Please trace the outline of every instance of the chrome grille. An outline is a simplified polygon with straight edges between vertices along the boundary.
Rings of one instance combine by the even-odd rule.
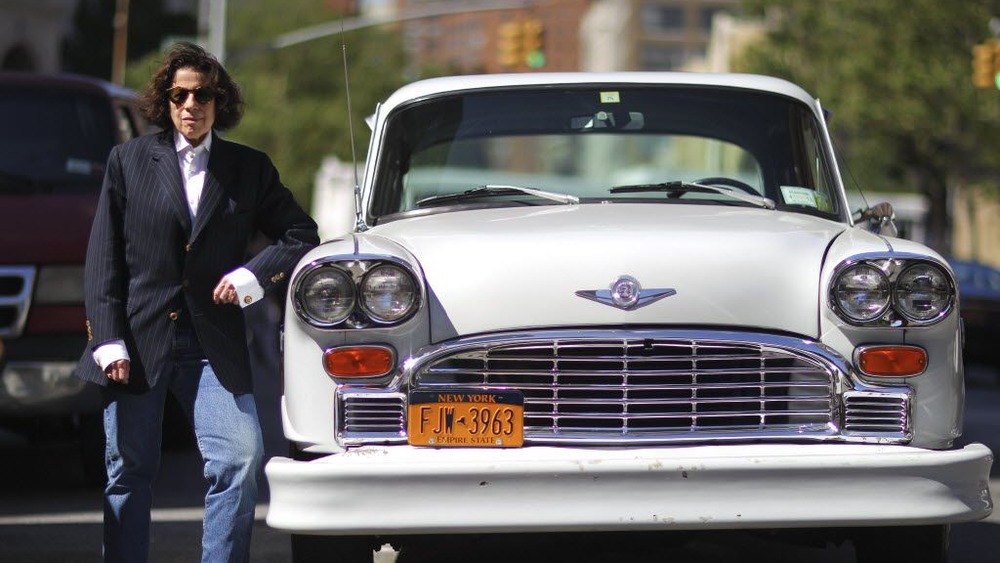
[[[19,337],[24,329],[34,283],[35,269],[29,266],[16,266],[14,267],[0,267],[0,337],[14,338]]]
[[[363,436],[369,438],[405,438],[404,426],[405,394],[389,392],[362,392],[345,390],[341,392],[339,414],[340,418],[338,426],[341,430],[341,438]]]
[[[622,336],[618,338],[572,337],[525,341],[504,341],[448,352],[419,366],[412,375],[412,384],[419,389],[463,387],[519,389],[525,396],[525,439],[541,441],[584,439],[614,441],[727,437],[744,437],[751,432],[762,435],[827,435],[835,429],[834,370],[811,354],[762,342],[709,339]]]
[[[844,394],[844,434],[879,434],[902,437],[908,434],[908,395],[901,393],[894,394],[859,391],[849,391]]]

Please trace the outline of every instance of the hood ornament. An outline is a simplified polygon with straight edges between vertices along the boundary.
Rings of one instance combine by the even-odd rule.
[[[632,310],[640,308],[659,300],[676,294],[676,290],[671,288],[661,289],[643,289],[637,280],[633,276],[621,275],[613,282],[608,289],[596,290],[581,290],[574,292],[577,296],[624,310]]]

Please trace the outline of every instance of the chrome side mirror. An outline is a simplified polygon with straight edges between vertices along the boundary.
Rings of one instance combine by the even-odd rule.
[[[890,203],[886,202],[881,202],[862,211],[860,218],[855,225],[857,227],[862,227],[871,232],[878,235],[894,237],[899,235],[894,221],[895,217],[894,209]]]

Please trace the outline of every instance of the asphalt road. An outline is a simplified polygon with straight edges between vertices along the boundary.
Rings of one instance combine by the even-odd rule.
[[[98,488],[88,485],[77,461],[75,443],[26,444],[4,439],[0,431],[0,563],[87,563],[100,561],[101,525],[101,495]],[[563,561],[642,561],[699,563],[739,561],[745,562],[846,563],[853,561],[853,548],[849,542],[838,545],[798,545],[803,535],[732,532],[688,535],[686,545],[663,543],[663,537],[637,537],[625,540],[619,536],[591,537],[595,542],[582,542],[580,538],[527,538],[515,543],[486,537],[464,544],[443,543],[430,544],[399,554],[387,548],[378,554],[380,563],[413,563],[423,561]],[[161,474],[156,486],[151,563],[197,562],[199,555],[201,510],[203,490],[197,453],[188,446],[166,451]],[[992,368],[976,368],[969,371],[965,441],[981,441],[997,452],[1000,447],[1000,366]],[[993,563],[1000,553],[1000,513],[984,521],[952,527],[951,563]],[[252,548],[253,563],[287,563],[290,559],[288,536],[267,528],[263,521],[267,508],[266,497],[259,507]],[[277,453],[284,445],[272,426],[265,437],[270,453]],[[1000,468],[994,466],[993,490],[995,503],[1000,495]],[[274,423],[273,413],[263,414],[268,427]]]

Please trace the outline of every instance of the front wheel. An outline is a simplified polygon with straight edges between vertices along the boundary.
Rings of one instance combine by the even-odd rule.
[[[292,534],[291,539],[291,554],[293,563],[373,563],[374,559],[375,538],[366,536],[321,536]]]
[[[929,526],[894,526],[864,529],[858,530],[854,540],[857,563],[885,563],[889,561],[904,561],[908,563],[946,563],[948,559],[948,543],[950,529],[949,525],[931,525]]]

